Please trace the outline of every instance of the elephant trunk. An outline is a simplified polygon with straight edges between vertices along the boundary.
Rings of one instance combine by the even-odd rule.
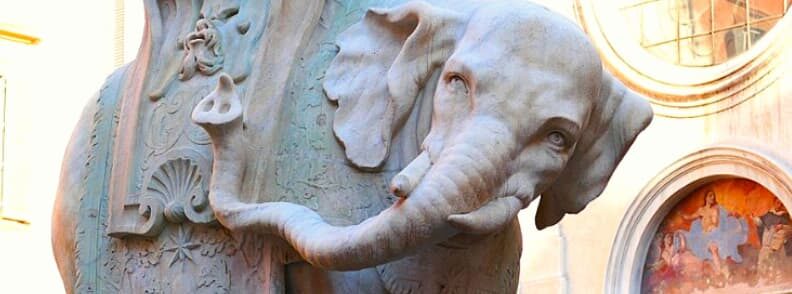
[[[214,161],[209,200],[220,223],[232,230],[248,230],[277,235],[289,243],[305,261],[319,268],[338,270],[354,270],[378,265],[397,259],[413,252],[424,246],[439,243],[459,233],[447,220],[450,215],[470,212],[482,206],[489,198],[499,183],[502,171],[497,168],[504,166],[510,144],[504,143],[503,132],[490,132],[479,130],[490,135],[485,141],[472,137],[461,140],[445,149],[407,198],[402,198],[389,208],[357,225],[347,226],[334,226],[324,221],[319,214],[304,206],[286,202],[244,203],[239,200],[244,166],[241,112],[236,118],[219,121],[195,121],[207,130],[213,143]]]
[[[326,223],[319,214],[306,207],[292,203],[276,202],[250,204],[222,202],[226,207],[214,206],[221,222],[232,229],[245,229],[274,234],[283,238],[308,262],[319,268],[338,270],[354,270],[373,266],[397,259],[424,246],[438,243],[460,233],[446,221],[450,215],[472,211],[483,204],[476,196],[491,190],[490,181],[485,173],[469,169],[465,165],[472,166],[474,162],[488,161],[494,166],[499,165],[480,154],[460,154],[451,155],[435,164],[408,198],[402,199],[378,215],[352,226],[336,226]],[[219,185],[213,185],[211,201],[222,199],[234,199],[233,192],[225,191]],[[215,165],[216,171],[225,169],[221,166]],[[460,146],[459,148],[475,149],[470,147]]]

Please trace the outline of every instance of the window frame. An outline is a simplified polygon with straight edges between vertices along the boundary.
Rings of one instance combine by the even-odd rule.
[[[792,208],[792,169],[781,161],[778,156],[762,149],[751,146],[722,144],[704,148],[681,158],[662,171],[645,186],[628,207],[616,233],[612,246],[606,270],[604,293],[641,293],[646,258],[660,224],[676,205],[693,191],[715,180],[730,178],[744,178],[760,184],[776,196],[787,209]]]
[[[5,178],[6,170],[6,154],[7,146],[6,142],[7,116],[8,82],[7,74],[5,76],[1,70],[0,73],[0,99],[3,101],[0,101],[0,182],[0,221],[7,222],[11,222],[26,225],[31,223],[18,211],[12,210],[7,208],[8,195],[6,195],[6,183]]]
[[[777,80],[781,74],[775,69],[780,62],[776,60],[792,54],[783,54],[792,48],[792,39],[782,37],[792,31],[792,18],[788,14],[778,20],[775,26],[770,30],[748,50],[717,65],[692,67],[673,64],[651,54],[630,36],[614,1],[576,0],[574,9],[578,20],[602,56],[603,62],[609,70],[631,88],[645,95],[653,105],[656,114],[664,117],[685,118],[704,116],[731,108],[751,98]]]

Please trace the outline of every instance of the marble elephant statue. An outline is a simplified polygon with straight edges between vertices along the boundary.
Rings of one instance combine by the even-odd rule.
[[[510,293],[517,291],[522,243],[517,213],[538,199],[536,226],[542,228],[558,223],[566,213],[577,213],[602,192],[619,161],[653,116],[649,104],[606,72],[593,46],[578,26],[558,14],[525,0],[325,0],[145,0],[146,24],[137,59],[113,73],[85,110],[66,151],[53,217],[53,249],[67,293]]]
[[[361,169],[378,169],[389,155],[393,138],[420,99],[432,99],[430,131],[423,141],[419,155],[391,180],[390,190],[400,198],[391,207],[354,226],[332,226],[310,208],[287,202],[246,203],[240,198],[245,159],[244,112],[231,77],[221,75],[218,87],[195,107],[191,118],[209,133],[213,147],[214,159],[209,198],[219,223],[233,231],[248,230],[276,235],[289,243],[297,257],[315,267],[330,270],[356,270],[391,263],[420,264],[420,260],[406,261],[433,245],[468,246],[491,252],[508,248],[519,256],[520,248],[503,242],[520,242],[516,214],[541,195],[535,223],[541,229],[556,223],[567,213],[577,213],[602,192],[613,171],[638,134],[650,123],[653,115],[649,103],[627,89],[604,70],[597,53],[578,26],[543,7],[523,1],[473,1],[463,4],[413,1],[395,7],[369,10],[362,20],[341,34],[337,41],[340,50],[325,74],[324,89],[328,99],[338,105],[332,127],[350,163]],[[513,281],[497,289],[514,292],[517,281]]]

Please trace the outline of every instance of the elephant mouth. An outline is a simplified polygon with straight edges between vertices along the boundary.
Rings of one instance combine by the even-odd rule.
[[[468,212],[450,215],[447,219],[450,225],[464,233],[471,235],[486,235],[497,232],[508,226],[516,217],[519,211],[535,199],[535,193],[519,193],[514,185],[510,185],[509,181],[505,181],[495,194],[488,201]],[[393,195],[403,199],[408,198],[412,192],[425,177],[427,173],[434,165],[427,151],[423,151],[391,180],[390,190]],[[478,198],[478,195],[458,195],[461,197]],[[452,245],[460,242],[452,242],[447,246],[458,247],[458,245]],[[464,241],[459,244],[466,244],[470,242]]]

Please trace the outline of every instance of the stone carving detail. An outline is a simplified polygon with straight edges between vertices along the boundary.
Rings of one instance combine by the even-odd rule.
[[[213,22],[205,19],[200,19],[196,24],[195,31],[188,34],[184,42],[185,56],[179,74],[179,79],[184,80],[192,78],[196,71],[207,76],[212,75],[222,68],[224,56],[222,52],[222,47],[219,41],[220,36]]]
[[[224,45],[236,45],[236,40],[223,40],[223,38],[230,39],[238,39],[238,36],[246,35],[250,29],[251,25],[250,21],[246,19],[237,19],[240,9],[239,5],[234,3],[210,3],[202,7],[201,13],[193,31],[188,33],[178,45],[185,53],[179,71],[179,79],[183,81],[190,79],[197,73],[209,76],[213,75],[223,68],[225,61]],[[249,68],[244,65],[239,65],[247,68],[233,76],[236,81],[244,80],[249,73]]]
[[[178,234],[177,236],[171,236],[170,238],[171,244],[163,249],[163,251],[172,253],[172,256],[167,266],[173,266],[175,263],[180,261],[185,262],[189,261],[194,262],[192,255],[193,250],[200,247],[200,244],[192,242],[192,232],[187,229],[186,233],[183,227],[179,227]]]
[[[234,277],[230,276],[232,271],[251,266],[239,252],[242,244],[233,238],[230,232],[209,227],[196,227],[192,225],[168,225],[161,235],[154,239],[138,238],[112,239],[109,264],[114,268],[106,268],[106,273],[116,273],[113,279],[109,279],[105,291],[131,293],[231,293],[232,284],[236,284],[238,289],[255,289],[261,286],[252,285],[242,286],[248,283],[262,283],[255,270],[248,270]],[[184,272],[194,272],[196,276],[192,277],[179,275]],[[244,239],[253,239],[259,237],[249,236]]]
[[[204,175],[208,175],[211,164],[211,149],[202,146],[211,143],[205,131],[190,121],[190,111],[197,101],[208,93],[221,70],[226,72],[238,83],[245,81],[252,71],[253,59],[260,46],[260,42],[270,20],[268,10],[281,8],[282,4],[269,1],[242,1],[220,0],[195,1],[179,0],[164,0],[146,4],[149,28],[141,48],[147,50],[129,71],[129,76],[145,77],[144,81],[125,84],[123,109],[117,132],[124,134],[114,148],[118,150],[130,150],[135,152],[116,152],[112,161],[114,173],[124,175],[110,184],[110,213],[109,233],[116,236],[127,235],[140,235],[151,236],[157,234],[158,226],[151,227],[151,219],[138,213],[149,175],[166,160],[189,156]],[[136,100],[144,97],[150,99]]]
[[[506,252],[490,251],[520,239],[514,225],[517,212],[542,194],[537,220],[539,228],[557,223],[565,213],[576,212],[601,193],[606,182],[629,145],[653,117],[647,102],[630,92],[603,70],[596,54],[580,30],[539,6],[516,2],[503,5],[481,3],[479,9],[457,11],[416,1],[389,9],[370,9],[363,20],[339,36],[340,51],[326,72],[324,89],[329,99],[338,103],[333,132],[344,145],[348,161],[364,170],[376,170],[384,164],[390,152],[392,137],[406,120],[435,70],[441,73],[433,99],[433,122],[417,156],[392,179],[389,190],[402,200],[356,226],[333,226],[308,207],[288,202],[247,203],[241,200],[245,160],[242,109],[234,82],[226,75],[221,75],[217,88],[194,108],[192,119],[206,130],[212,141],[215,159],[210,200],[220,223],[233,231],[254,230],[282,237],[306,263],[325,270],[358,270],[393,262],[380,273],[396,282],[384,285],[391,291],[442,292],[445,287],[500,292],[517,290],[513,280],[498,278],[518,272],[511,267],[519,254],[518,247]],[[442,269],[454,264],[448,275],[459,276],[454,270],[469,271],[476,256],[487,257],[495,270],[456,281],[441,274]],[[551,59],[532,42],[513,43],[513,35],[527,33],[541,42],[555,42]],[[425,263],[426,271],[414,272],[417,265],[447,250],[464,250],[465,261],[457,257]],[[480,54],[481,35],[488,35],[487,43],[495,46],[489,54]],[[430,245],[442,245],[449,249],[435,247],[424,253]],[[401,258],[405,255],[416,255],[420,258]],[[496,29],[486,24],[501,23]],[[565,60],[559,64],[548,60]]]
[[[125,105],[117,131],[124,134],[114,148],[131,150],[135,152],[117,152],[112,162],[114,173],[124,174],[121,178],[112,182],[110,192],[111,209],[109,231],[112,236],[133,235],[154,236],[161,228],[160,216],[155,214],[149,218],[148,203],[141,203],[151,174],[167,160],[189,157],[199,168],[202,175],[208,175],[211,165],[211,151],[208,147],[209,139],[205,131],[191,122],[189,115],[191,109],[200,98],[206,96],[221,69],[227,72],[238,82],[244,81],[251,73],[253,63],[249,58],[253,56],[268,21],[266,12],[272,4],[268,1],[250,1],[244,2],[220,0],[194,1],[168,0],[147,7],[150,11],[150,40],[144,40],[143,48],[151,49],[145,57],[158,62],[150,68],[133,67],[137,74],[146,77],[146,81],[123,92],[125,101],[131,101],[138,98],[132,96],[140,94],[149,98],[136,105]],[[188,215],[188,221],[200,223],[210,222],[203,214],[211,215],[210,207],[194,219]],[[145,41],[152,42],[149,48]]]
[[[178,224],[189,222],[200,224],[214,224],[216,220],[208,201],[208,181],[205,168],[200,167],[209,165],[198,154],[176,148],[172,153],[180,156],[161,163],[157,168],[150,171],[144,183],[145,188],[139,197],[127,197],[127,207],[136,207],[139,215],[143,221],[141,225],[135,229],[142,235],[151,236],[158,234],[168,222]],[[114,236],[124,236],[128,231],[112,232],[109,233]]]
[[[521,246],[517,212],[542,195],[536,222],[541,228],[558,222],[566,213],[575,213],[600,194],[622,156],[653,116],[647,103],[604,72],[595,51],[579,28],[544,8],[524,1],[387,1],[389,8],[369,8],[376,0],[345,0],[199,1],[147,1],[149,31],[139,59],[119,74],[125,91],[106,95],[120,98],[117,124],[92,141],[79,131],[74,138],[97,145],[86,153],[108,150],[89,165],[68,165],[68,169],[86,175],[80,184],[65,176],[55,219],[67,225],[73,222],[69,202],[84,196],[78,226],[53,233],[58,243],[89,235],[74,252],[62,251],[58,258],[68,290],[143,293],[333,292],[350,293],[400,293],[515,292]],[[101,260],[101,266],[88,266],[86,260]]]
[[[165,162],[153,173],[148,181],[145,193],[141,201],[141,207],[146,207],[144,213],[150,218],[152,210],[161,211],[166,220],[175,223],[181,223],[186,220],[196,223],[208,223],[214,220],[213,213],[209,207],[206,184],[198,166],[189,159],[185,158],[179,158]],[[160,206],[153,210],[152,206]]]

